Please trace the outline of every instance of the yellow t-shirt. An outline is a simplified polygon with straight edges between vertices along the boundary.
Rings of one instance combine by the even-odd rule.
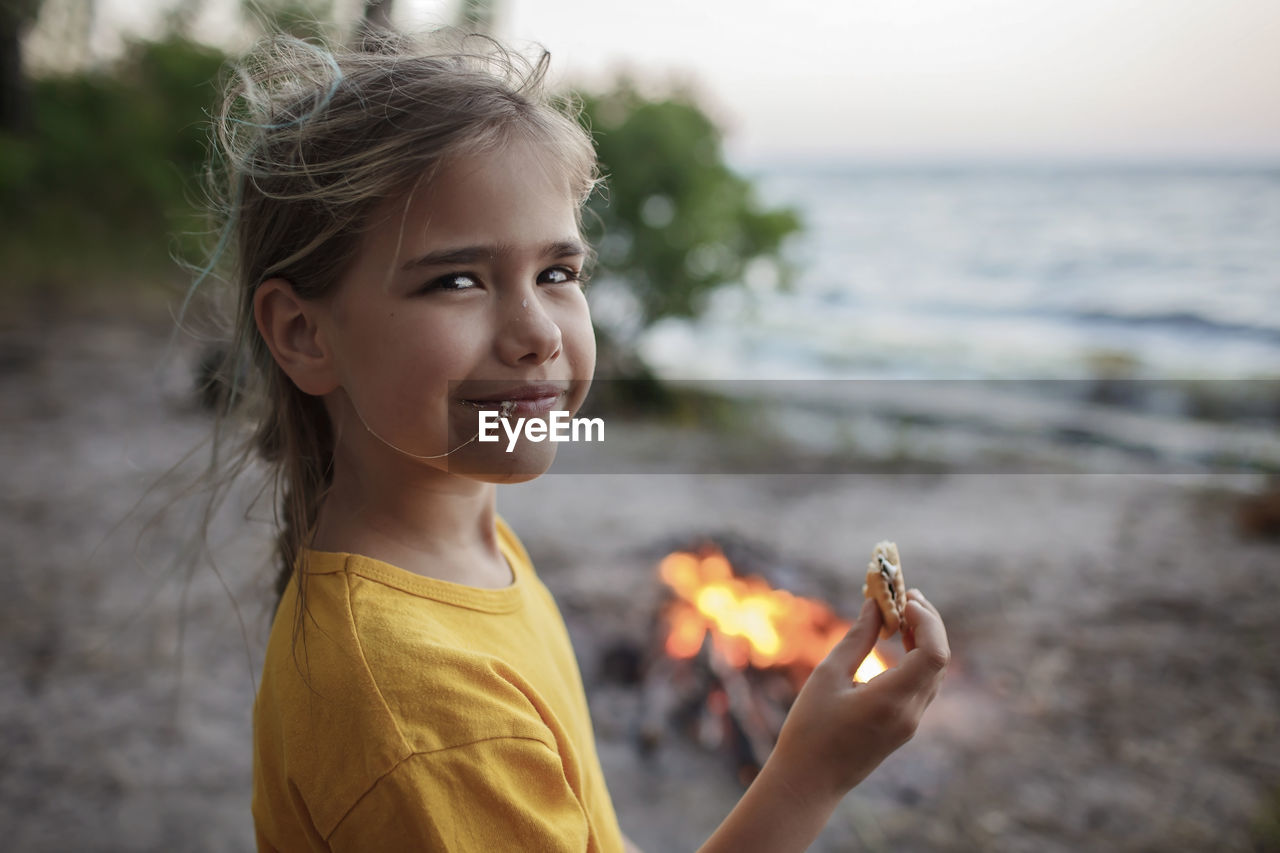
[[[560,613],[515,535],[499,520],[498,543],[514,574],[511,587],[480,589],[427,578],[364,556],[310,552],[305,632],[293,646],[296,584],[287,589],[272,630],[254,713],[255,742],[253,812],[260,850],[622,851],[622,837],[599,764],[581,678]]]

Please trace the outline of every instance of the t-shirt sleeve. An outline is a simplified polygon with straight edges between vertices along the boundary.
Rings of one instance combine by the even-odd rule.
[[[560,756],[544,742],[529,738],[498,737],[456,747],[411,755],[378,781],[350,809],[327,839],[333,851],[396,850],[466,851],[514,849],[548,851],[585,851],[588,846],[588,821],[582,805],[567,782]]]

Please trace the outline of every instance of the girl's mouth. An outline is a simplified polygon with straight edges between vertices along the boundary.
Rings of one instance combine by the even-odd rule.
[[[507,418],[512,416],[516,410],[516,405],[515,401],[508,400],[500,401],[483,401],[463,400],[464,404],[475,408],[479,411],[497,411],[502,418]]]
[[[497,411],[502,418],[517,417],[538,417],[554,410],[564,402],[565,394],[562,390],[555,388],[541,388],[534,390],[519,390],[509,398],[499,398],[475,400],[467,399],[461,402],[480,411]]]

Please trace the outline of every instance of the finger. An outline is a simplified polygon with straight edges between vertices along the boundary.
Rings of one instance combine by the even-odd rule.
[[[908,601],[904,616],[912,636],[914,646],[897,666],[879,676],[876,680],[885,682],[883,687],[909,693],[936,689],[936,685],[950,660],[950,650],[944,626],[940,617],[917,600]]]
[[[934,605],[926,599],[921,591],[917,588],[910,588],[907,593],[908,601],[915,601],[925,607],[941,620],[941,616]],[[913,630],[904,618],[901,628],[904,651],[910,652],[917,647]]]
[[[874,647],[881,628],[882,618],[879,609],[874,600],[866,599],[857,619],[846,634],[827,656],[826,660],[829,665],[841,673],[851,676]]]
[[[918,588],[910,588],[907,594],[908,599],[917,601],[931,611],[941,620],[941,615],[937,609],[923,594]]]
[[[904,613],[904,617],[913,638],[915,647],[912,651],[917,653],[917,659],[928,668],[940,671],[948,665],[950,658],[949,643],[943,622],[935,610],[914,599],[909,601]]]

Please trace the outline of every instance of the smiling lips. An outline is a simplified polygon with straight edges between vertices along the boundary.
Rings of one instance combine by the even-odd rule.
[[[568,389],[564,384],[540,383],[508,387],[492,393],[464,398],[462,402],[481,410],[490,409],[500,411],[504,417],[516,415],[523,417],[540,415],[553,410],[566,398]]]

